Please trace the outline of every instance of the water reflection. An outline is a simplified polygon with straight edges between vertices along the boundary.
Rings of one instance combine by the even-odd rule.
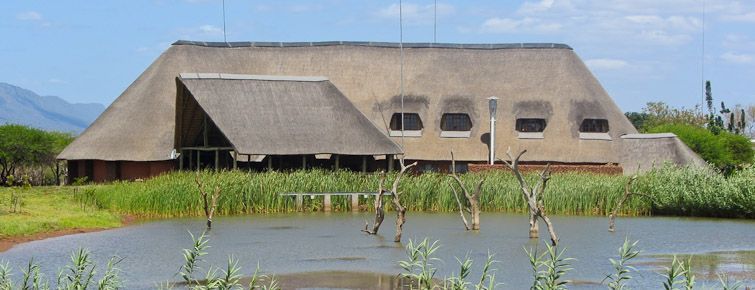
[[[211,265],[224,266],[229,255],[239,258],[245,274],[250,275],[259,263],[264,272],[276,274],[292,286],[283,289],[294,289],[302,285],[311,285],[315,288],[349,288],[352,280],[391,286],[389,279],[401,272],[396,262],[406,258],[403,246],[392,241],[394,230],[392,216],[388,214],[378,237],[361,233],[365,220],[372,220],[372,215],[363,214],[306,214],[228,217],[216,218],[213,229],[209,234],[211,247],[206,258]],[[578,281],[570,287],[576,289],[604,289],[599,283],[611,269],[609,258],[615,257],[625,237],[640,241],[638,246],[643,252],[639,270],[630,286],[636,289],[659,288],[663,279],[656,270],[669,263],[667,256],[696,254],[701,259],[693,259],[693,268],[700,273],[699,279],[715,279],[715,271],[727,271],[753,284],[753,257],[755,249],[755,221],[676,218],[618,218],[616,233],[608,233],[606,218],[590,217],[556,216],[553,220],[567,256],[577,258],[571,265],[576,269],[567,275],[568,279]],[[172,219],[145,223],[119,229],[61,237],[23,244],[0,254],[0,260],[5,260],[18,267],[24,265],[32,256],[43,263],[42,268],[48,277],[56,277],[58,268],[68,262],[70,253],[81,246],[91,250],[99,265],[104,265],[109,256],[115,254],[126,258],[121,265],[128,289],[149,289],[162,282],[181,280],[176,274],[182,262],[181,249],[189,247],[191,242],[187,230],[197,233],[205,227],[203,219]],[[459,271],[456,258],[468,254],[476,263],[471,277],[476,277],[488,251],[496,253],[497,280],[508,289],[528,288],[532,276],[524,249],[543,245],[527,238],[527,216],[484,213],[482,217],[482,230],[478,233],[465,232],[457,214],[426,214],[409,212],[404,234],[405,240],[427,238],[440,240],[438,279]],[[310,277],[332,282],[330,286],[307,282]],[[370,279],[357,279],[354,273],[366,273]],[[354,285],[352,289],[390,289],[365,287]],[[540,241],[547,241],[546,234]]]

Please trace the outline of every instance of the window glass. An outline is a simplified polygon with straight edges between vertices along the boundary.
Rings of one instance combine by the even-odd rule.
[[[584,119],[580,126],[580,132],[589,133],[606,133],[609,131],[609,127],[608,120],[604,119]]]
[[[404,130],[422,130],[423,126],[420,116],[416,113],[404,113]],[[390,124],[390,129],[396,131],[401,131],[401,113],[394,113],[391,119]]]
[[[543,132],[546,126],[546,122],[545,119],[540,119],[525,118],[521,119],[516,119],[516,130],[519,132]]]
[[[441,121],[441,129],[444,131],[471,131],[472,125],[471,119],[468,114],[460,113],[447,113],[443,115]]]

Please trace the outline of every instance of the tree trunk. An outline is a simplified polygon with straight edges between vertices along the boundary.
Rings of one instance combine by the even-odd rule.
[[[558,238],[556,234],[552,224],[550,220],[547,216],[543,215],[540,215],[540,217],[544,222],[546,225],[547,229],[549,233],[552,244],[552,246],[557,246],[558,242]]]
[[[529,238],[534,239],[538,238],[539,236],[539,228],[537,220],[537,215],[530,211],[529,216],[529,226],[530,224],[529,233]]]
[[[385,175],[384,171],[380,173],[379,187],[374,203],[374,207],[376,212],[372,230],[368,230],[369,225],[365,220],[365,227],[362,231],[368,234],[373,235],[377,234],[379,229],[381,225],[384,220],[385,213],[383,209],[383,205],[382,198],[385,191],[384,189]]]
[[[479,201],[475,198],[471,198],[473,199],[469,199],[471,209],[472,221],[472,230],[479,230],[480,228],[480,216]]]
[[[401,207],[396,209],[397,213],[396,228],[396,234],[394,240],[394,242],[398,242],[397,243],[401,242],[402,232],[403,226],[406,221],[406,215],[405,217],[406,209],[403,207]]]
[[[451,188],[453,192],[459,208],[459,212],[463,223],[465,228],[465,230],[470,230],[470,227],[468,222],[464,213],[464,209],[465,209],[459,198],[458,193],[452,184],[448,183]]]

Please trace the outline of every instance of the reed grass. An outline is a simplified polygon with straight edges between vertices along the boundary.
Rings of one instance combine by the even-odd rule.
[[[653,214],[695,216],[755,218],[755,168],[746,168],[728,177],[708,169],[664,166],[639,176],[632,190],[643,194],[629,199],[621,210],[621,215],[648,215]],[[238,215],[258,213],[283,213],[296,211],[295,199],[291,196],[281,196],[280,193],[337,192],[376,192],[378,185],[378,175],[344,171],[308,170],[285,172],[203,171],[198,173],[206,186],[213,188],[217,185],[222,189],[215,212],[219,215]],[[85,197],[99,208],[108,209],[117,213],[146,217],[203,216],[202,202],[194,181],[196,172],[174,172],[141,182],[118,182],[107,185],[93,186]],[[628,177],[587,173],[560,173],[552,176],[544,197],[547,213],[555,215],[608,215],[622,196]],[[450,177],[439,172],[405,176],[401,181],[402,203],[411,211],[436,212],[456,212],[458,207],[451,188]],[[480,200],[482,210],[486,212],[524,213],[528,209],[522,198],[519,186],[513,175],[505,171],[461,174],[462,181],[468,184],[485,177]],[[333,211],[351,211],[351,204],[348,196],[332,196]],[[318,211],[323,209],[322,197],[308,198],[304,196],[303,211]],[[360,196],[362,210],[373,210],[373,196],[366,200]],[[538,177],[530,173],[525,177],[532,180]],[[388,183],[396,176],[388,174]]]
[[[281,196],[280,193],[301,192],[376,192],[379,178],[374,174],[364,174],[347,171],[306,170],[306,171],[253,173],[240,171],[200,172],[200,177],[209,188],[218,186],[222,189],[217,206],[217,214],[222,215],[238,215],[256,213],[276,213],[296,211],[295,199],[290,196]],[[203,215],[200,197],[194,182],[196,172],[174,172],[141,182],[122,182],[92,187],[94,200],[98,207],[125,214],[147,217],[166,217],[199,216]],[[580,173],[555,174],[548,185],[545,196],[546,208],[550,214],[577,215],[606,215],[622,196],[626,177]],[[454,212],[458,210],[447,175],[436,173],[404,176],[399,190],[403,192],[402,203],[411,211],[438,212]],[[482,173],[470,173],[461,176],[462,180],[471,184],[475,180],[486,178],[481,197],[481,207],[483,211],[521,213],[527,209],[522,197],[518,183],[509,172],[498,171]],[[626,215],[650,215],[650,203],[640,199],[633,199],[626,204],[622,213]],[[332,207],[334,211],[349,211],[351,206],[348,196],[332,196]],[[312,199],[305,197],[303,207],[304,211],[317,211],[323,209],[322,198],[318,197]],[[362,210],[373,210],[373,196],[366,200],[361,196]],[[395,175],[389,175],[389,183]],[[527,178],[537,178],[534,174]]]

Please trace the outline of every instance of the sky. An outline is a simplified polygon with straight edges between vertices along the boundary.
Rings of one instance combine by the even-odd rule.
[[[647,102],[662,101],[676,107],[693,107],[701,103],[703,79],[712,81],[714,99],[728,104],[755,104],[755,0],[489,0],[470,1],[438,0],[436,10],[433,0],[405,0],[403,4],[404,42],[432,42],[435,28],[438,43],[494,43],[553,42],[571,45],[623,111],[640,111]],[[44,95],[56,95],[72,102],[95,102],[109,105],[175,40],[223,41],[223,13],[221,0],[141,0],[119,1],[33,0],[3,0],[0,4],[0,81],[20,86]],[[226,0],[226,36],[229,41],[399,41],[399,2],[386,0],[258,1]],[[433,21],[437,9],[437,26]]]

